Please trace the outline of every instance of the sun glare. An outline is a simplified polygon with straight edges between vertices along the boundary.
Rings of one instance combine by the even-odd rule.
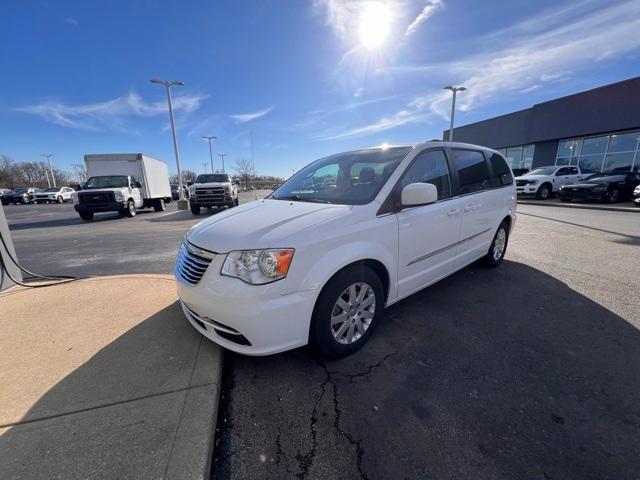
[[[389,31],[391,16],[388,8],[383,2],[373,2],[367,4],[362,14],[361,13],[359,32],[361,42],[367,48],[371,49],[378,48],[384,41],[388,35]]]

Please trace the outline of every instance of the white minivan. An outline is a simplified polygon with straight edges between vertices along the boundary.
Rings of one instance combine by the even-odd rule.
[[[336,358],[355,352],[369,339],[381,310],[481,258],[489,267],[498,265],[504,256],[509,236],[515,225],[516,194],[512,173],[504,158],[495,150],[468,144],[432,141],[415,145],[382,147],[337,154],[317,160],[294,175],[268,197],[218,214],[196,225],[187,234],[180,247],[175,270],[179,296],[184,313],[194,327],[209,339],[235,352],[252,355],[272,354],[311,343],[322,356]]]

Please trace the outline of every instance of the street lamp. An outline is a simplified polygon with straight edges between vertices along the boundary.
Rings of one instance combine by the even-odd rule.
[[[51,160],[50,160],[53,155],[54,154],[43,154],[40,156],[48,158],[47,159],[51,177],[53,183],[53,187],[56,187],[56,183],[54,173],[52,167]]]
[[[212,154],[212,140],[218,138],[215,136],[202,136],[203,139],[207,139],[209,144],[210,160],[211,164],[212,174],[214,171],[213,159]]]
[[[202,164],[204,168],[204,172],[205,174],[208,173],[207,170],[208,163],[207,162],[203,162]]]
[[[456,96],[458,91],[462,92],[466,90],[466,87],[462,86],[458,87],[452,86],[447,86],[443,89],[452,91],[453,95],[452,100],[452,105],[450,121],[449,137],[449,141],[453,141],[453,134],[454,122],[455,110]]]
[[[225,172],[224,162],[224,158],[226,155],[225,153],[221,153],[217,155],[220,157],[221,157],[222,165],[222,170],[224,174]]]
[[[179,185],[179,192],[178,209],[187,209],[187,205],[184,198],[183,186],[180,163],[173,112],[170,88],[174,86],[184,86],[184,82],[175,80],[171,81],[165,81],[158,79],[151,79],[151,83],[163,85],[165,87],[168,103],[170,121],[172,132],[173,142],[176,161]]]

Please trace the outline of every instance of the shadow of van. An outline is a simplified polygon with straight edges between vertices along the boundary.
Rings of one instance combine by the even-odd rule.
[[[233,361],[232,381],[226,385],[221,413],[229,427],[222,431],[214,462],[214,474],[227,479],[252,466],[263,479],[301,475],[349,478],[497,478],[610,479],[637,478],[640,465],[640,335],[632,324],[547,274],[523,264],[506,260],[499,269],[486,270],[474,265],[385,310],[369,343],[355,355],[338,361],[318,362],[304,349],[261,359],[227,354],[226,362]],[[256,463],[258,453],[274,460]]]

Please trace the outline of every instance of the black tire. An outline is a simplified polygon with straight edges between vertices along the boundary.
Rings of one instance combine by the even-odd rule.
[[[86,212],[79,212],[79,214],[82,220],[87,221],[92,221],[94,218],[94,212],[84,211]]]
[[[198,205],[191,205],[190,207],[192,214],[197,215],[200,213],[200,206]]]
[[[310,344],[319,355],[324,358],[340,358],[352,354],[361,348],[368,340],[374,330],[379,313],[384,307],[384,295],[382,282],[376,273],[366,265],[355,265],[338,272],[324,287],[315,305],[310,328]],[[354,326],[353,332],[361,336],[350,343],[341,343],[335,338],[333,329],[331,325],[331,320],[334,309],[339,308],[336,303],[348,288],[355,284],[362,284],[371,287],[375,296],[373,315],[369,324],[362,333],[356,333]],[[345,322],[354,322],[350,312],[345,312],[348,316]],[[335,326],[338,334],[342,323]]]
[[[166,210],[166,207],[164,199],[159,199],[154,205],[154,210],[157,212],[161,212]]]
[[[60,204],[64,203],[64,200],[62,196],[58,196],[57,199],[57,203]]]
[[[137,212],[134,201],[130,199],[127,203],[127,206],[125,210],[125,215],[130,218],[135,217]]]
[[[239,204],[239,199],[237,196],[234,200],[233,204],[235,205],[233,206],[238,206]]]
[[[605,194],[605,201],[610,204],[617,203],[620,199],[620,191],[615,188]]]
[[[536,193],[536,198],[541,200],[545,200],[551,197],[552,193],[552,189],[550,185],[548,184],[543,184],[538,190]]]
[[[491,268],[499,265],[503,259],[507,249],[509,236],[509,224],[504,220],[499,226],[497,230],[487,254],[483,257],[482,261],[484,265]],[[504,238],[502,242],[498,239],[502,238],[501,232],[504,232]]]

